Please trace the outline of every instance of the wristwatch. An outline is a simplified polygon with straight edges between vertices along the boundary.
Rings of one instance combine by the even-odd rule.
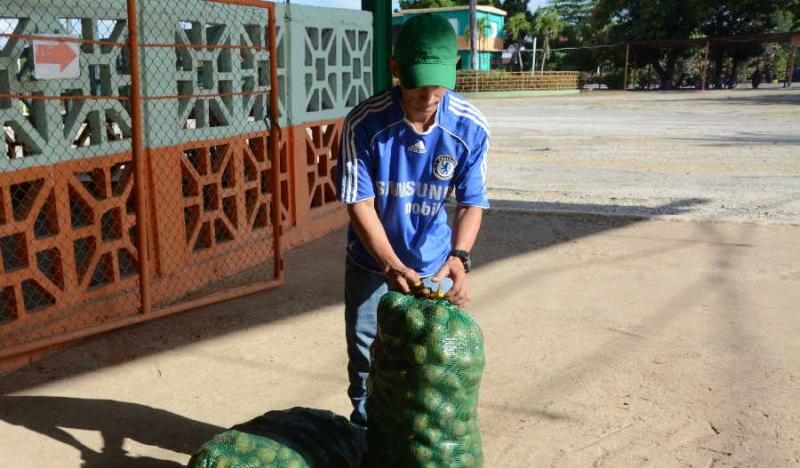
[[[463,264],[464,268],[467,273],[471,270],[471,259],[470,252],[463,250],[454,249],[450,251],[449,257],[455,257],[461,260]]]

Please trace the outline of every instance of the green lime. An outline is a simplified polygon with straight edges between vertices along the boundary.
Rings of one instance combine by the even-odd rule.
[[[446,462],[452,459],[454,455],[459,449],[459,444],[455,442],[451,441],[441,441],[433,447],[433,451],[438,457],[440,462],[445,466],[450,465],[446,463]]]
[[[233,464],[233,460],[229,458],[218,458],[214,463],[213,468],[232,468]]]
[[[442,433],[440,430],[430,427],[429,427],[419,431],[420,438],[425,441],[429,445],[434,445],[440,442],[442,438]]]
[[[255,444],[251,436],[247,434],[240,432],[236,434],[234,441],[234,450],[240,454],[246,454],[250,452],[255,449]]]
[[[413,364],[420,365],[425,363],[428,354],[426,346],[417,345],[413,345],[410,349],[411,349],[411,355],[412,359],[411,360]]]
[[[442,396],[435,390],[430,388],[426,388],[421,391],[420,397],[422,405],[429,410],[434,410],[439,407],[442,401]]]
[[[431,383],[436,383],[443,377],[444,373],[444,368],[438,365],[434,364],[428,364],[423,366],[421,370],[422,377],[426,382]]]
[[[461,387],[461,383],[457,374],[450,372],[441,380],[441,385],[449,391],[457,394]]]
[[[282,461],[286,461],[291,460],[294,456],[294,451],[289,448],[285,446],[281,446],[278,451],[277,454],[277,458]]]
[[[428,324],[428,329],[426,334],[427,338],[427,343],[431,346],[437,348],[441,346],[442,339],[445,335],[445,327],[440,323],[436,322],[432,322]]]
[[[409,334],[415,335],[423,329],[425,325],[425,318],[422,310],[416,306],[412,306],[407,312],[405,317],[406,325],[407,330]]]
[[[430,461],[432,457],[432,450],[428,447],[420,443],[416,442],[411,442],[411,451],[412,455],[416,462],[420,463]]]
[[[424,414],[417,414],[413,419],[412,427],[415,432],[420,432],[427,428],[429,424],[429,420],[428,415]]]
[[[429,308],[428,311],[432,319],[442,323],[446,322],[449,314],[447,308],[441,305],[435,305]]]
[[[440,405],[437,412],[439,422],[447,422],[453,419],[456,414],[456,410],[454,406],[446,401]]]
[[[264,463],[271,463],[275,461],[277,455],[277,451],[272,447],[265,447],[261,448],[257,451],[257,455],[259,462]]]
[[[450,427],[450,434],[455,437],[461,437],[465,435],[467,431],[467,425],[464,421],[455,420]]]

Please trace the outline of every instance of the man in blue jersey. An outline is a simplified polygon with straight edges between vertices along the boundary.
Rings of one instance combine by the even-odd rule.
[[[351,419],[356,424],[367,426],[365,403],[371,344],[376,332],[377,303],[389,289],[412,294],[422,281],[435,290],[446,284],[446,299],[463,308],[469,301],[470,291],[467,274],[470,268],[470,252],[478,234],[484,209],[489,207],[486,191],[486,159],[490,137],[487,123],[481,112],[452,90],[456,80],[457,46],[455,33],[446,18],[431,14],[422,14],[409,19],[400,31],[391,63],[393,76],[400,78],[400,86],[367,99],[349,113],[345,122],[338,165],[337,196],[345,203],[350,217],[345,278],[345,308],[350,384],[348,392],[354,407]],[[447,213],[443,207],[446,197],[452,193],[457,203],[452,229],[447,223]]]

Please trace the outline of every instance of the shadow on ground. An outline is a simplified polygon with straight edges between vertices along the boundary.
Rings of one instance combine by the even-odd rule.
[[[795,84],[793,88],[774,88],[754,90],[750,88],[748,83],[746,88],[739,89],[730,91],[725,95],[714,94],[712,90],[699,95],[709,96],[695,99],[688,99],[682,102],[690,103],[693,102],[703,103],[707,102],[717,104],[726,104],[738,106],[745,105],[785,105],[800,104],[800,87]],[[758,93],[742,93],[742,95],[736,95],[740,91],[753,91]]]
[[[152,354],[174,349],[200,340],[212,338],[307,312],[342,302],[345,241],[344,231],[340,230],[288,253],[286,257],[286,284],[282,287],[242,298],[90,337],[75,345],[45,357],[24,368],[0,376],[0,395],[7,395],[61,379],[71,377]],[[529,202],[496,200],[491,203],[499,209],[490,210],[486,215],[474,253],[477,265],[523,254],[605,231],[623,228],[649,218],[638,216],[613,216],[588,214],[592,211],[608,211],[608,206],[559,204],[560,212],[541,212],[542,206]],[[700,199],[686,199],[655,207],[628,207],[633,212],[656,212],[663,215],[678,215],[707,202]]]
[[[0,395],[31,389],[46,383],[78,375],[164,351],[176,349],[199,340],[208,339],[337,304],[342,302],[345,234],[340,230],[289,253],[286,258],[286,286],[247,297],[99,335],[48,356],[24,368],[0,377]],[[117,401],[43,396],[0,396],[0,419],[12,424],[22,426],[74,447],[81,452],[85,467],[117,466],[164,467],[177,466],[168,461],[128,457],[121,443],[126,438],[189,455],[204,442],[224,429],[147,406]],[[586,205],[560,206],[563,212],[542,212],[542,207],[534,203],[497,200],[485,217],[482,231],[474,251],[478,266],[524,254],[606,231],[620,229],[647,219],[643,217],[597,215],[584,212],[609,208]],[[102,434],[104,446],[100,454],[86,446],[61,428],[94,430]],[[689,198],[655,208],[661,214],[681,214],[706,201]],[[653,207],[639,207],[643,212]]]
[[[191,454],[204,442],[223,430],[219,427],[187,418],[170,412],[143,405],[117,401],[47,396],[0,396],[0,419],[10,424],[21,426],[71,446],[81,453],[82,467],[89,468],[134,468],[166,468],[184,466],[177,463],[154,458],[129,456],[123,448],[123,442],[127,439],[185,454]],[[103,448],[98,452],[86,446],[64,429],[75,429],[96,431],[102,436]]]
[[[713,135],[702,137],[673,138],[674,140],[687,141],[707,141],[706,146],[727,147],[738,146],[743,144],[750,145],[796,145],[800,146],[800,135],[795,133],[775,134],[741,132],[733,135]],[[800,104],[800,99],[797,103]]]

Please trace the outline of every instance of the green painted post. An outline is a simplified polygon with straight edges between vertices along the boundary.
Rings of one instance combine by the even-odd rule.
[[[373,92],[377,93],[390,88],[392,85],[392,78],[389,63],[389,59],[392,54],[392,19],[391,0],[362,0],[362,10],[373,12]]]

